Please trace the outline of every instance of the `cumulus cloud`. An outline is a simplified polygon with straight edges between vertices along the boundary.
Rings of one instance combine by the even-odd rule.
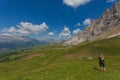
[[[28,22],[21,22],[20,24],[15,27],[5,28],[1,31],[7,33],[17,33],[25,35],[33,34],[37,34],[45,31],[48,29],[48,25],[47,24],[43,22],[43,23],[39,25],[30,23]]]
[[[75,35],[80,33],[82,31],[79,29],[75,29],[77,30],[73,30],[73,34]]]
[[[53,32],[49,32],[48,35],[50,36],[54,36],[54,33]]]
[[[77,27],[81,26],[80,22],[79,22],[74,26]]]
[[[107,3],[111,2],[115,2],[117,0],[108,0],[106,1]]]
[[[11,27],[9,28],[5,28],[1,31],[3,32],[14,33],[17,31],[15,27]]]
[[[32,34],[38,34],[38,33],[46,31],[48,28],[47,24],[43,22],[43,23],[39,25],[35,25],[31,23],[27,22],[21,22],[19,26],[18,24],[19,29],[20,27],[19,31],[20,33],[25,34],[25,33]]]
[[[67,39],[71,37],[71,33],[68,27],[65,26],[61,33],[60,32],[59,37],[67,38]]]
[[[89,26],[91,24],[91,20],[92,19],[89,18],[85,19],[83,23],[85,26]]]
[[[74,8],[78,8],[76,7],[87,4],[87,3],[91,1],[89,0],[63,0],[63,3]]]

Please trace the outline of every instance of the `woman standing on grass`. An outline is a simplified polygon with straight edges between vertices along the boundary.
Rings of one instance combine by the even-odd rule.
[[[104,55],[101,53],[100,53],[98,58],[99,60],[99,62],[100,70],[104,72],[105,70],[105,66]]]

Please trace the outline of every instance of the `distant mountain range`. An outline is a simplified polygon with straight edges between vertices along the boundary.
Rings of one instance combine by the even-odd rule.
[[[21,41],[25,42],[36,41],[35,39],[30,38],[26,36],[20,36],[8,34],[1,34],[0,37],[0,43],[6,42],[17,41]]]
[[[27,37],[28,36],[20,36],[8,34],[0,34],[0,51],[3,51],[13,49],[17,49],[22,48],[29,47],[37,45],[44,45],[49,43],[51,42],[45,41],[41,41]]]
[[[89,41],[98,39],[109,38],[114,37],[120,35],[120,0],[114,5],[114,6],[106,10],[100,18],[96,20],[92,21],[91,25],[90,26],[85,28],[81,33],[77,35],[73,38],[69,40],[64,43],[66,45],[76,45],[80,43],[85,41]]]

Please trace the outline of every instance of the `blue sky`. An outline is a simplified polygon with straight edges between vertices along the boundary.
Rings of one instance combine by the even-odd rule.
[[[54,38],[68,39],[75,35],[85,28],[85,27],[90,25],[91,21],[98,18],[102,15],[104,11],[114,5],[114,3],[118,0],[0,0],[0,34],[12,34],[29,36],[33,38],[41,39]]]

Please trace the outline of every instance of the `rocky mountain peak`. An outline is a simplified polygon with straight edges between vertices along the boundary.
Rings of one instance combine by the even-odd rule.
[[[105,38],[111,37],[109,36],[120,34],[120,0],[114,5],[114,6],[106,10],[100,18],[96,20],[93,20],[90,26],[85,28],[81,33],[77,35],[73,38],[70,40],[65,42],[65,44],[66,44],[70,45],[68,44],[74,45],[84,41],[93,40]]]

